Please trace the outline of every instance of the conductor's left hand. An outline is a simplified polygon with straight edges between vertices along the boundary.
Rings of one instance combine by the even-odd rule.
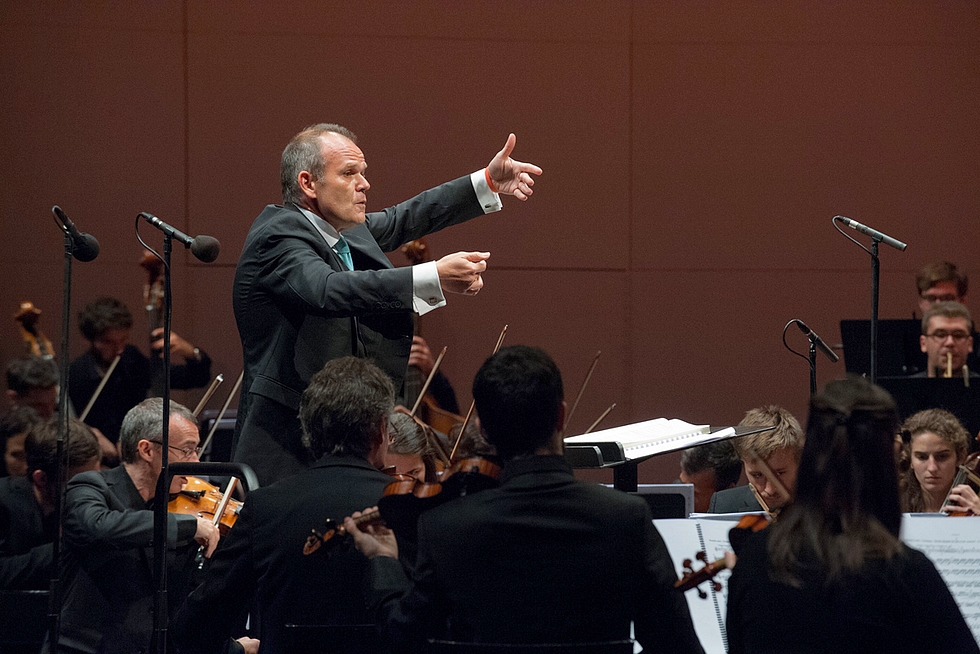
[[[487,167],[487,171],[498,193],[509,194],[523,201],[533,193],[532,189],[534,181],[530,174],[538,175],[542,174],[542,169],[535,165],[514,160],[510,156],[516,144],[516,134],[510,133],[504,147],[493,158]]]

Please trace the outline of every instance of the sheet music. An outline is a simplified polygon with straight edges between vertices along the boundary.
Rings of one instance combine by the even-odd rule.
[[[908,545],[923,552],[934,564],[948,586],[975,638],[980,643],[980,546],[980,517],[950,517],[943,514],[905,514],[902,519],[901,538]]]
[[[701,562],[693,559],[697,552],[705,551],[709,562],[723,557],[725,551],[730,550],[728,532],[734,525],[730,520],[659,519],[654,521],[666,544],[679,578],[684,574],[683,559],[692,559],[695,571],[704,566]],[[727,634],[725,628],[725,621],[727,601],[727,582],[731,571],[725,570],[716,575],[715,580],[722,584],[722,591],[716,591],[706,583],[700,587],[708,593],[708,597],[702,600],[695,589],[689,590],[685,594],[696,632],[706,654],[725,654],[727,650]]]
[[[688,447],[713,440],[718,440],[734,435],[734,428],[729,428],[709,435],[710,429],[709,425],[694,425],[678,419],[659,418],[651,420],[599,431],[584,435],[568,437],[564,439],[566,445],[588,445],[600,443],[619,442],[622,446],[627,460],[635,459]]]

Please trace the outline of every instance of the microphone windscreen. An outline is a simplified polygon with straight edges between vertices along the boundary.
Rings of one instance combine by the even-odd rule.
[[[100,251],[100,246],[96,238],[89,234],[79,233],[80,241],[75,241],[72,254],[79,262],[86,262],[94,260],[98,255]]]
[[[190,249],[193,255],[201,261],[207,263],[214,261],[218,256],[220,249],[220,244],[218,240],[212,237],[204,235],[200,235],[194,238]]]

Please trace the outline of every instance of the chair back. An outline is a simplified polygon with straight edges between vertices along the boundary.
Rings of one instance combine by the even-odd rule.
[[[427,654],[632,654],[634,650],[634,642],[630,640],[625,640],[579,643],[508,644],[502,643],[471,643],[436,640],[429,640]]]
[[[0,592],[0,651],[4,654],[35,654],[40,651],[48,626],[47,614],[49,592],[44,590],[13,591],[5,590]]]
[[[283,651],[292,654],[378,654],[382,649],[375,624],[352,625],[307,625],[285,624],[283,640],[284,644]]]

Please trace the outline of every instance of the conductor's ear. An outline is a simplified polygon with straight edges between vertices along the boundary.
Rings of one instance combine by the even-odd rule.
[[[304,170],[299,173],[297,177],[298,186],[305,196],[312,199],[316,198],[316,192],[314,187],[314,183],[316,180],[310,172]]]

